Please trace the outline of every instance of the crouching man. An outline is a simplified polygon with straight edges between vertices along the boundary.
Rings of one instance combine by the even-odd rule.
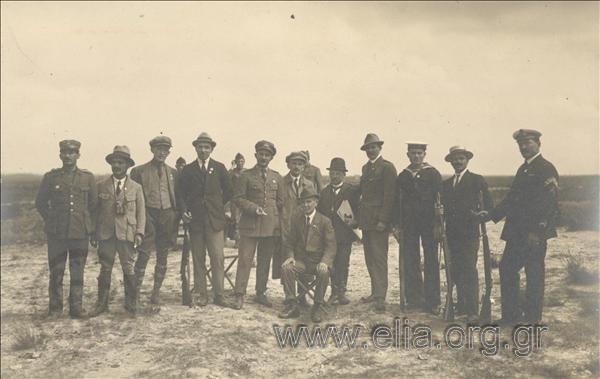
[[[305,277],[315,275],[317,279],[315,292],[314,303],[311,313],[311,320],[316,323],[321,322],[321,308],[324,302],[324,297],[329,282],[330,272],[336,253],[336,242],[334,230],[330,219],[316,211],[319,195],[312,187],[303,190],[300,197],[303,212],[298,214],[292,219],[289,238],[284,241],[284,256],[285,260],[282,266],[282,278],[285,295],[285,310],[279,314],[279,318],[296,318],[300,315],[296,293],[296,276],[299,275],[301,280],[306,283]]]
[[[106,157],[106,161],[111,165],[113,175],[98,184],[98,206],[95,238],[93,245],[99,244],[98,255],[101,266],[98,282],[98,298],[91,316],[96,316],[108,310],[109,297],[111,282],[111,274],[117,251],[123,272],[123,278],[125,298],[125,309],[131,316],[135,315],[137,305],[136,296],[136,280],[134,272],[136,253],[135,247],[142,243],[146,221],[145,216],[145,203],[141,185],[130,179],[127,173],[128,169],[135,165],[127,146],[115,146],[114,151]]]

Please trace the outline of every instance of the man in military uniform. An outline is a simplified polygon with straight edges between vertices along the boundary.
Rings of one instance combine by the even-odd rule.
[[[468,323],[475,322],[478,316],[479,288],[477,266],[477,255],[480,243],[479,220],[477,214],[482,211],[489,210],[493,207],[492,200],[485,179],[480,175],[471,172],[466,168],[474,154],[462,146],[453,146],[444,159],[454,167],[455,175],[442,182],[442,202],[444,206],[447,239],[452,261],[452,278],[457,288],[457,296],[458,300],[457,309],[457,314],[466,314]],[[480,196],[483,204],[479,204]]]
[[[319,168],[311,164],[310,159],[310,154],[308,150],[303,151],[306,157],[307,162],[303,171],[303,176],[314,184],[317,193],[320,193],[324,187],[323,182],[321,171]]]
[[[375,302],[375,311],[381,313],[385,311],[385,301],[388,285],[388,262],[389,234],[391,230],[393,208],[395,201],[396,169],[392,163],[384,159],[381,155],[383,142],[376,134],[368,133],[361,148],[366,154],[369,160],[362,168],[362,173],[360,181],[361,200],[359,206],[359,226],[363,231],[363,239],[365,260],[371,280],[371,294],[361,299],[364,303]]]
[[[244,156],[240,153],[236,153],[234,161],[235,167],[230,170],[229,169],[229,173],[233,187],[235,188],[236,183],[244,170],[245,160]],[[231,217],[233,224],[233,234],[235,242],[235,248],[239,247],[239,228],[238,226],[241,215],[239,208],[232,202],[229,205]]]
[[[350,304],[350,300],[345,296],[347,284],[349,268],[350,255],[353,242],[359,239],[353,230],[357,225],[356,220],[340,216],[338,211],[344,201],[350,206],[351,214],[354,218],[357,215],[358,205],[359,188],[343,181],[347,171],[344,158],[332,158],[330,165],[327,169],[330,177],[330,184],[321,191],[320,198],[317,209],[319,213],[323,214],[331,220],[334,228],[337,246],[333,268],[331,285],[332,291],[329,301],[332,305],[338,303],[342,305]]]
[[[99,242],[98,255],[101,267],[98,279],[98,298],[92,316],[96,316],[108,310],[111,281],[111,275],[116,253],[118,252],[123,274],[123,279],[125,298],[125,309],[131,316],[135,315],[136,309],[136,280],[133,267],[135,262],[136,254],[135,247],[141,244],[145,228],[145,205],[142,187],[128,177],[127,172],[129,168],[135,165],[127,146],[115,146],[112,153],[106,156],[106,160],[111,166],[113,175],[98,184],[98,204],[95,235],[92,245],[96,246]]]
[[[189,224],[189,229],[194,271],[194,283],[192,305],[207,306],[208,300],[206,278],[206,250],[209,254],[212,275],[211,279],[214,296],[214,304],[224,307],[224,249],[225,205],[232,197],[233,191],[229,174],[224,164],[209,157],[217,143],[206,133],[201,133],[192,143],[196,150],[198,158],[184,168],[181,176],[179,189],[180,197],[179,207],[184,223]]]
[[[275,249],[279,247],[281,216],[283,204],[283,190],[282,179],[279,173],[269,168],[269,164],[276,152],[275,146],[270,142],[262,140],[256,143],[255,147],[257,164],[252,168],[242,172],[234,188],[234,196],[233,201],[242,212],[239,225],[240,235],[239,254],[234,291],[235,297],[234,309],[242,309],[255,251],[257,251],[256,286],[256,296],[255,301],[266,306],[272,306],[266,295],[267,285],[271,260]]]
[[[559,176],[555,167],[540,154],[540,132],[535,130],[521,129],[515,132],[513,136],[525,161],[518,169],[510,190],[504,199],[484,219],[490,219],[497,223],[504,218],[506,219],[501,238],[507,243],[500,264],[502,318],[499,323],[517,323],[523,320],[533,324],[540,323],[542,318],[545,272],[545,258],[548,240],[557,236],[555,227],[559,214],[557,197]],[[525,268],[526,281],[525,302],[519,305],[519,270]]]
[[[398,199],[401,199],[397,213],[401,216],[401,221],[404,245],[402,253],[405,254],[405,267],[406,299],[409,307],[423,307],[424,310],[435,314],[440,304],[440,287],[439,262],[434,235],[435,215],[435,203],[441,189],[441,175],[435,168],[424,161],[427,144],[420,142],[408,142],[407,156],[411,163],[398,175],[397,182]],[[424,265],[424,281],[421,274],[420,265],[420,243],[423,247]]]
[[[93,223],[97,200],[96,185],[94,176],[91,172],[78,168],[76,164],[80,156],[80,142],[73,140],[63,140],[59,144],[62,168],[55,169],[45,174],[42,180],[36,199],[36,207],[45,222],[45,231],[47,235],[49,273],[49,318],[61,317],[63,308],[63,279],[67,257],[69,261],[70,282],[69,303],[69,313],[71,318],[80,318],[88,316],[82,305],[84,277],[84,271],[90,238],[94,231]]]
[[[279,314],[279,318],[294,318],[299,316],[299,312],[296,294],[296,276],[305,277],[315,275],[316,279],[314,302],[311,314],[312,321],[316,323],[321,322],[321,314],[330,274],[336,252],[336,244],[335,233],[330,219],[316,211],[319,195],[313,188],[306,188],[301,194],[302,208],[303,212],[295,214],[293,218],[289,237],[284,243],[284,254],[285,260],[282,266],[282,276],[286,302],[286,306],[283,312]]]
[[[186,161],[183,157],[179,157],[176,161],[176,165],[175,167],[179,175],[181,174],[181,172],[185,166],[186,165]]]
[[[150,147],[154,159],[142,165],[133,168],[130,175],[131,179],[141,184],[144,193],[146,210],[146,224],[143,243],[138,247],[138,257],[135,265],[136,285],[138,296],[142,285],[147,264],[152,250],[156,250],[156,264],[154,274],[154,284],[150,301],[154,309],[159,309],[159,296],[161,287],[167,271],[167,260],[168,250],[174,245],[177,234],[176,193],[177,171],[164,162],[170,153],[172,143],[169,137],[160,135],[150,140]]]

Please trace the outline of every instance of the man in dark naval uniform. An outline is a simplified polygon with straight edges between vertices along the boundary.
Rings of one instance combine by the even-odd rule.
[[[543,305],[545,270],[545,258],[547,247],[547,240],[557,236],[555,227],[559,214],[557,197],[559,176],[555,167],[540,154],[540,139],[541,133],[535,130],[521,129],[512,134],[525,161],[519,168],[509,192],[500,204],[483,219],[490,219],[497,223],[504,218],[506,219],[501,237],[506,243],[500,266],[502,317],[499,324],[510,324],[522,321],[534,324],[541,322]],[[519,270],[524,267],[526,279],[525,303],[519,305]]]
[[[72,318],[80,318],[88,316],[82,305],[84,277],[84,271],[90,238],[94,232],[94,227],[93,223],[97,200],[97,192],[95,180],[93,174],[86,170],[78,168],[76,164],[80,156],[79,152],[81,143],[74,140],[64,140],[59,143],[60,153],[60,158],[63,163],[62,168],[54,169],[44,175],[36,200],[36,207],[45,222],[45,231],[47,235],[49,274],[49,318],[56,318],[62,316],[63,304],[63,279],[67,257],[69,258],[70,285],[69,300],[69,313]]]

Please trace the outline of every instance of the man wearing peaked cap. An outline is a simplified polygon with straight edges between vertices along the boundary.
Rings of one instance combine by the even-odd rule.
[[[233,167],[229,171],[230,179],[231,177],[232,186],[235,187],[238,180],[244,170],[245,160],[244,156],[240,153],[237,153],[234,158]],[[235,241],[235,248],[239,247],[239,233],[238,226],[241,214],[239,209],[232,201],[229,206],[230,207],[231,219],[233,224],[232,226],[233,238]]]
[[[258,152],[262,150],[265,150],[269,152],[272,156],[276,155],[276,149],[273,143],[269,142],[270,141],[260,140],[262,141],[258,141],[255,145],[255,151]]]
[[[344,159],[337,157],[332,159],[328,168],[330,180],[330,184],[321,191],[321,197],[317,208],[320,213],[328,217],[332,221],[336,239],[336,252],[331,284],[332,292],[328,302],[332,304],[338,303],[343,306],[351,302],[345,295],[347,286],[351,250],[353,241],[360,240],[354,230],[358,226],[356,218],[360,193],[358,186],[354,186],[344,181],[347,171]],[[341,205],[345,206],[340,212]]]
[[[408,307],[418,307],[435,314],[440,304],[440,287],[439,262],[434,235],[435,215],[435,204],[441,189],[441,176],[437,169],[425,162],[427,144],[423,142],[412,141],[407,143],[407,153],[410,163],[397,177],[396,186],[396,198],[394,216],[397,231],[401,231],[403,238],[403,245],[401,249],[404,259],[404,272],[399,275],[405,275],[406,291],[406,299]],[[420,263],[420,244],[423,248],[424,266],[424,275],[421,274]]]
[[[547,247],[547,240],[556,237],[556,225],[559,214],[557,195],[559,175],[554,165],[544,158],[540,152],[540,132],[528,129],[518,129],[513,136],[525,161],[518,169],[508,194],[490,213],[487,218],[497,222],[506,218],[501,237],[507,243],[500,264],[502,318],[499,323],[517,323],[523,321],[534,324],[540,323],[542,318],[545,274],[545,258]],[[526,281],[525,302],[521,305],[519,301],[520,286],[519,281],[519,270],[525,267]]]
[[[375,302],[375,311],[381,313],[385,311],[385,301],[388,285],[388,263],[389,235],[392,225],[392,213],[395,199],[396,175],[396,169],[392,163],[384,159],[381,155],[383,142],[377,135],[370,133],[366,137],[361,150],[365,151],[369,161],[362,168],[362,174],[360,180],[360,188],[361,198],[359,206],[359,226],[363,232],[363,242],[365,259],[371,281],[371,294],[360,300],[364,302]]]
[[[303,176],[307,179],[311,181],[315,186],[316,191],[319,192],[323,189],[322,176],[321,170],[318,167],[311,164],[310,155],[310,151],[306,150],[302,152],[306,155],[307,162],[303,171]]]
[[[70,270],[69,313],[72,318],[80,318],[88,316],[82,305],[83,297],[84,269],[88,251],[88,245],[94,232],[94,216],[96,209],[97,195],[94,175],[88,171],[77,167],[77,161],[80,155],[81,142],[73,140],[63,140],[59,144],[62,167],[52,170],[44,175],[35,201],[36,207],[44,221],[47,238],[49,273],[49,318],[61,317],[63,308],[63,277],[68,256]]]
[[[127,146],[115,146],[112,153],[106,156],[106,160],[111,166],[113,175],[98,184],[98,207],[93,245],[98,245],[98,255],[101,267],[98,279],[98,298],[92,316],[96,316],[108,310],[112,270],[116,254],[118,253],[123,273],[123,279],[125,299],[125,309],[131,315],[135,315],[137,305],[134,266],[136,254],[135,247],[142,243],[146,223],[145,212],[145,201],[141,185],[130,179],[126,170],[135,165]]]
[[[154,283],[150,300],[153,310],[160,311],[159,302],[160,290],[167,271],[167,259],[169,249],[174,246],[177,234],[177,204],[176,197],[178,180],[177,170],[165,163],[166,159],[170,153],[172,143],[169,137],[161,135],[150,140],[150,145],[153,156],[152,160],[144,164],[134,167],[131,171],[130,178],[141,185],[144,193],[146,212],[146,223],[143,242],[137,247],[138,255],[134,268],[136,279],[136,289],[138,298],[143,282],[146,268],[152,251],[156,251],[156,263],[154,273]]]
[[[285,318],[294,318],[299,316],[298,303],[296,293],[296,277],[298,276],[306,284],[306,275],[315,275],[317,280],[315,290],[314,304],[311,313],[311,320],[316,323],[321,322],[324,299],[336,251],[335,233],[330,219],[316,211],[319,195],[314,188],[308,187],[301,192],[300,199],[302,203],[301,211],[295,214],[291,223],[290,234],[284,242],[284,256],[285,260],[282,266],[282,279],[284,287],[286,308],[278,317]]]
[[[206,278],[206,254],[207,250],[210,259],[212,288],[216,305],[225,306],[224,293],[224,231],[226,223],[225,212],[225,204],[231,200],[233,192],[230,176],[224,164],[215,160],[210,157],[217,143],[206,133],[201,133],[193,143],[197,154],[197,159],[184,167],[180,180],[180,194],[179,209],[185,223],[189,224],[189,229],[194,272],[194,286],[192,290],[192,306],[207,306],[208,298]]]

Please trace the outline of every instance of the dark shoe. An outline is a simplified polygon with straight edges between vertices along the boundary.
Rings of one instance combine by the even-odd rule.
[[[434,306],[427,305],[423,306],[423,311],[430,314],[435,315],[439,315],[439,306]]]
[[[311,311],[311,318],[312,322],[316,323],[320,323],[322,320],[322,314],[321,305],[319,304],[314,304]]]
[[[257,294],[254,299],[254,302],[265,306],[270,308],[272,307],[272,303],[269,300],[265,294]]]
[[[124,275],[124,290],[125,296],[124,303],[125,301],[124,307],[128,314],[135,317],[137,307],[136,290],[136,280],[135,275]]]
[[[298,296],[298,302],[299,306],[304,307],[308,307],[309,305],[307,301],[306,294],[305,294]]]
[[[160,296],[159,291],[157,291],[153,290],[153,291],[150,298],[150,303],[153,305],[159,305],[160,303]]]
[[[328,300],[327,299],[327,304],[331,305],[335,305],[339,303],[338,297],[337,293],[332,292]]]
[[[89,317],[95,317],[103,313],[108,311],[108,307],[110,287],[110,278],[106,279],[101,276],[98,279],[98,297],[93,310],[89,315]]]
[[[294,303],[289,303],[282,312],[278,314],[278,317],[281,318],[285,319],[296,318],[300,316],[300,312],[297,305]]]
[[[195,302],[198,306],[203,307],[207,305],[208,303],[208,296],[205,294],[199,294]]]
[[[360,301],[363,303],[370,303],[375,301],[375,297],[374,299],[373,295],[370,295],[366,297],[361,297]]]
[[[63,317],[62,311],[54,310],[50,311],[49,310],[47,317],[48,320],[56,320],[62,318],[62,315]]]
[[[227,304],[222,296],[215,296],[213,301],[215,305],[223,307],[227,307]]]
[[[239,294],[235,296],[235,298],[234,302],[232,306],[232,309],[239,310],[241,310],[243,306],[244,302],[244,296]]]
[[[504,326],[513,326],[518,324],[520,322],[517,320],[513,320],[501,318],[492,322],[493,325]]]
[[[466,322],[466,324],[471,324],[475,325],[479,323],[479,319],[477,315],[467,315]]]
[[[337,299],[340,305],[345,305],[350,304],[350,299],[345,295],[345,291],[340,291],[337,296]]]
[[[375,308],[375,312],[378,313],[384,313],[386,309],[385,303],[383,299],[377,299],[376,301]]]
[[[72,310],[70,310],[69,314],[71,319],[86,319],[90,316],[89,315],[86,310],[80,307]]]

